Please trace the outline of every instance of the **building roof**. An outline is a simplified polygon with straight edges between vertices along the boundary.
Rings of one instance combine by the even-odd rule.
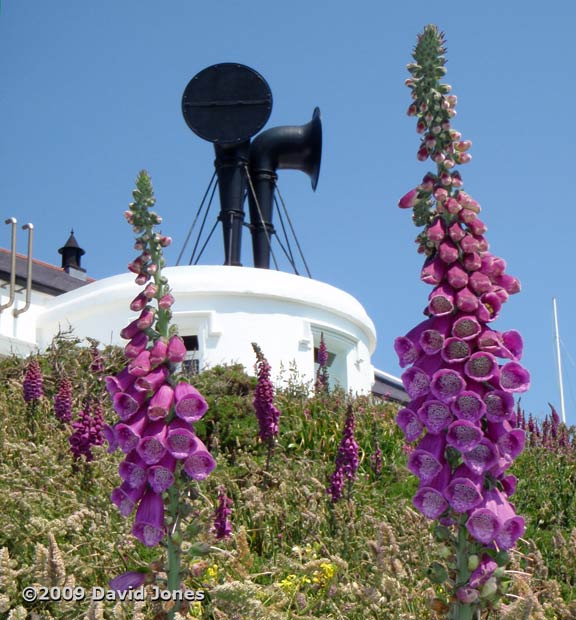
[[[406,404],[410,400],[400,379],[390,374],[374,368],[375,382],[372,388],[372,392],[374,395],[388,398],[402,404]]]
[[[32,263],[32,289],[36,291],[43,292],[52,295],[57,295],[74,290],[95,280],[86,276],[84,280],[70,275],[61,268],[33,258]],[[3,248],[0,248],[0,280],[10,281],[11,265],[11,252]],[[18,253],[16,255],[16,281],[18,285],[25,287],[27,278],[27,257]]]

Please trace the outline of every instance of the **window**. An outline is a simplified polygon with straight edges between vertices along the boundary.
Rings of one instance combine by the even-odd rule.
[[[199,345],[198,335],[189,335],[187,336],[182,336],[187,352],[185,360],[183,360],[182,365],[183,370],[186,375],[190,376],[199,374],[199,361],[198,357]]]

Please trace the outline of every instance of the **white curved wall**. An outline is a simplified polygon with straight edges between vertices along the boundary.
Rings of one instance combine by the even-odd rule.
[[[176,301],[173,307],[174,319],[182,336],[197,335],[199,343],[198,356],[201,368],[223,363],[240,362],[251,373],[256,360],[250,343],[254,341],[259,344],[277,376],[282,365],[286,368],[294,361],[302,380],[314,381],[314,346],[318,346],[320,333],[323,332],[329,351],[336,354],[329,375],[346,389],[361,393],[369,392],[374,381],[374,371],[370,359],[376,345],[376,335],[374,325],[359,302],[349,294],[325,283],[282,272],[242,267],[218,266],[179,266],[164,269]],[[119,336],[120,330],[137,316],[127,306],[142,288],[135,285],[133,274],[123,274],[98,281],[50,300],[38,318],[38,346],[44,350],[58,330],[72,326],[77,337],[94,337],[104,344],[125,344]]]

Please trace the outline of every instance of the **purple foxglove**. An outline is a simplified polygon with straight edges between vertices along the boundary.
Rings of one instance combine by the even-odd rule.
[[[479,254],[475,252],[471,252],[469,253],[465,253],[463,256],[462,262],[465,269],[469,272],[474,272],[469,274],[469,278],[480,269],[481,264],[481,260]],[[477,292],[473,285],[471,283],[471,289],[475,292]],[[488,278],[489,285],[491,284]]]
[[[109,446],[107,450],[108,453],[113,453],[118,449],[119,445],[117,437],[115,428],[109,425],[104,425],[103,430],[103,435],[105,440]]]
[[[446,227],[444,222],[442,218],[437,218],[433,224],[428,228],[427,232],[427,236],[429,240],[436,244],[442,241],[446,236]]]
[[[503,344],[502,334],[499,332],[486,327],[478,336],[477,343],[478,348],[482,351],[488,352],[494,355],[501,356]]]
[[[468,226],[474,236],[481,236],[485,234],[487,230],[487,228],[484,222],[477,218],[473,218],[470,222],[467,222]]]
[[[144,296],[148,299],[152,299],[157,296],[158,289],[157,285],[153,283],[149,283],[145,288],[143,292]]]
[[[451,479],[447,487],[444,495],[450,506],[454,510],[458,513],[466,513],[478,506],[483,500],[483,478],[470,470],[467,466],[461,465],[455,470]]]
[[[27,403],[33,402],[39,400],[44,395],[43,388],[43,379],[40,366],[37,360],[34,359],[29,361],[26,370],[24,379],[22,385],[22,392],[24,400]]]
[[[323,368],[327,366],[328,362],[328,351],[325,342],[323,333],[321,333],[320,341],[318,349],[318,363],[319,367]]]
[[[477,309],[479,304],[479,300],[477,296],[466,286],[457,291],[455,298],[455,304],[458,309],[463,312],[469,313],[473,312]]]
[[[115,411],[123,421],[129,420],[140,408],[147,398],[146,392],[130,387],[127,392],[117,392],[113,397],[113,407]]]
[[[428,152],[427,147],[423,146],[417,151],[417,159],[420,161],[425,161],[428,157]],[[422,133],[425,129],[425,123],[421,120],[419,120],[417,125],[417,129],[421,129]],[[402,207],[400,208],[405,208],[400,205],[398,205]]]
[[[139,295],[133,299],[130,305],[130,309],[133,311],[138,312],[142,311],[148,303],[148,299],[142,291]]]
[[[498,373],[498,366],[496,358],[491,353],[483,351],[479,351],[472,354],[465,364],[464,369],[466,376],[475,381],[482,382],[488,381]]]
[[[448,405],[438,400],[432,400],[428,399],[424,403],[418,410],[418,417],[425,425],[429,433],[438,434],[447,428],[453,420],[452,414]]]
[[[116,425],[114,429],[115,431],[116,441],[121,450],[126,454],[127,454],[137,447],[141,436],[148,422],[144,409],[142,409],[127,423],[120,423]]]
[[[111,494],[111,502],[118,507],[121,516],[125,517],[129,516],[142,496],[144,491],[145,486],[138,489],[132,488],[128,483],[123,482],[121,486],[114,489]]]
[[[468,283],[468,275],[464,269],[458,264],[454,262],[448,269],[446,273],[446,279],[450,286],[457,290],[466,287]]]
[[[130,340],[135,336],[142,331],[137,324],[138,319],[136,319],[121,330],[120,335],[123,339]]]
[[[514,412],[514,400],[511,394],[500,390],[494,390],[486,393],[483,399],[486,405],[486,418],[492,422],[499,422],[511,419]]]
[[[224,487],[220,487],[218,495],[218,505],[214,514],[214,521],[213,530],[217,539],[222,539],[230,536],[232,532],[232,525],[229,520],[231,514],[232,500],[227,497]]]
[[[499,382],[501,389],[507,392],[525,392],[530,387],[530,373],[522,366],[518,362],[512,361],[503,365],[500,370]]]
[[[476,253],[479,249],[479,243],[477,239],[473,235],[469,233],[465,233],[460,242],[460,246],[464,254]],[[482,263],[481,263],[479,268],[481,267]]]
[[[169,413],[174,401],[174,389],[169,385],[164,383],[152,397],[149,402],[147,413],[149,418],[153,421],[165,418]]]
[[[406,441],[410,443],[419,439],[422,434],[424,427],[418,415],[412,410],[408,408],[403,408],[397,413],[396,422],[405,435]]]
[[[488,276],[478,271],[474,271],[469,277],[469,287],[472,291],[478,295],[482,295],[486,293],[491,291],[493,286]]]
[[[476,213],[472,210],[464,208],[458,214],[459,219],[464,223],[470,228],[474,225],[474,223],[477,219]],[[477,233],[472,233],[475,234]]]
[[[421,353],[417,344],[413,340],[406,336],[402,337],[397,337],[394,342],[394,348],[397,355],[398,355],[400,367],[404,367],[415,362],[420,357]]]
[[[465,420],[471,422],[476,422],[482,418],[486,412],[486,405],[478,393],[471,390],[464,390],[459,394],[451,404],[452,411],[457,418],[461,420]]]
[[[494,284],[502,288],[510,295],[520,293],[521,287],[519,280],[513,276],[506,274],[502,274],[495,277],[494,280]]]
[[[459,256],[459,251],[457,246],[449,239],[442,241],[439,245],[438,250],[438,254],[441,260],[447,264],[451,264],[458,260]]]
[[[471,450],[465,452],[462,456],[464,464],[473,472],[480,475],[489,470],[497,464],[499,455],[495,446],[488,438],[482,438],[480,442]]]
[[[519,332],[515,330],[509,330],[501,334],[503,346],[500,352],[500,356],[517,361],[521,359],[523,352],[523,340]]]
[[[466,384],[459,369],[449,369],[441,368],[434,373],[430,381],[430,391],[433,396],[443,402],[450,403],[465,389]]]
[[[160,494],[168,490],[172,485],[174,481],[174,475],[176,460],[169,454],[163,457],[158,463],[148,468],[147,473],[147,480],[153,492]]]
[[[175,407],[175,411],[176,415],[187,422],[192,423],[201,419],[207,410],[208,406],[204,398],[200,392],[190,384],[182,382],[177,384],[174,389]]]
[[[427,483],[421,483],[413,499],[413,503],[417,510],[429,519],[438,519],[448,508],[448,504],[444,496],[445,490],[450,477],[450,468],[447,463],[435,478]]]
[[[165,382],[169,374],[168,368],[164,366],[159,366],[146,375],[137,378],[135,382],[135,387],[146,392],[156,392]]]
[[[479,599],[480,594],[478,590],[470,587],[459,587],[456,592],[456,596],[458,600],[462,603],[466,604],[470,604],[475,602]]]
[[[158,304],[159,308],[164,309],[168,309],[174,304],[175,300],[173,296],[171,294],[167,293],[168,294],[163,295],[161,299],[158,302]]]
[[[461,176],[459,172],[460,171],[456,171],[452,173],[452,184],[455,189],[462,187],[463,183]]]
[[[140,331],[128,342],[124,349],[124,353],[127,358],[133,359],[137,357],[142,351],[146,349],[148,342],[148,336],[142,331]]]
[[[498,568],[498,563],[486,554],[484,554],[477,568],[472,573],[468,582],[471,587],[476,588],[482,587],[494,573]]]
[[[147,483],[147,466],[134,450],[127,456],[125,460],[121,462],[118,468],[119,475],[129,488],[136,489],[140,489]]]
[[[500,522],[494,510],[484,507],[478,507],[470,515],[466,523],[466,527],[473,538],[486,545],[490,544],[494,539],[498,533],[500,528]]]
[[[164,518],[164,505],[161,495],[149,490],[142,498],[138,507],[132,532],[145,546],[151,547],[156,545],[161,541],[165,533]]]
[[[166,361],[167,357],[167,343],[163,338],[158,338],[150,350],[150,363],[152,367],[156,367]]]
[[[175,418],[170,424],[166,439],[166,446],[170,454],[173,458],[182,460],[187,458],[191,455],[198,449],[199,441],[195,434],[191,429],[191,425]]]
[[[342,497],[345,480],[344,476],[344,472],[342,466],[336,465],[335,470],[332,474],[330,480],[330,485],[327,489],[327,492],[331,497],[332,502],[335,503],[341,499]]]
[[[128,571],[110,580],[109,585],[110,590],[117,592],[125,592],[139,588],[147,582],[147,573],[138,571]]]
[[[432,291],[429,297],[429,301],[428,310],[431,315],[438,316],[450,315],[454,311],[455,305],[455,292],[453,288],[446,284],[441,284]]]
[[[129,373],[137,377],[141,377],[146,375],[150,372],[151,368],[150,359],[150,353],[148,350],[144,350],[135,358],[130,361],[127,368],[128,368]]]
[[[503,522],[498,534],[496,535],[495,540],[496,544],[502,549],[507,550],[514,546],[519,538],[525,533],[525,520],[523,517],[515,515],[514,511],[511,509],[511,515],[506,519],[507,512],[502,509],[498,509],[498,513]]]
[[[414,366],[411,367],[401,374],[401,379],[406,390],[406,391],[411,399],[415,399],[428,394],[430,389],[430,376],[426,371]]]
[[[414,363],[421,355],[420,337],[423,332],[434,325],[434,321],[431,319],[427,319],[418,325],[405,335],[406,336],[396,338],[394,342],[394,347],[399,358],[399,363],[401,367]]]
[[[510,463],[517,458],[524,448],[525,440],[525,432],[521,429],[513,428],[509,422],[506,421],[502,422],[488,422],[486,435],[497,447],[501,457]]]
[[[457,420],[450,424],[447,431],[446,438],[447,444],[453,447],[462,453],[468,452],[475,448],[480,442],[484,435],[482,429],[477,425],[472,422],[465,420]]]
[[[184,342],[179,336],[175,335],[169,339],[167,350],[167,357],[170,362],[177,363],[181,362],[185,359],[187,352]]]
[[[156,315],[155,311],[150,307],[144,308],[136,322],[137,327],[142,330],[145,330],[151,327],[155,321]]]
[[[445,337],[443,333],[436,329],[428,329],[421,333],[420,340],[420,345],[424,353],[429,356],[433,356],[441,352],[445,341]]]
[[[462,240],[466,234],[459,222],[455,222],[448,227],[448,233],[451,239],[456,243]],[[454,199],[449,199],[452,200]]]
[[[63,377],[60,381],[58,391],[55,395],[53,400],[55,416],[63,422],[68,423],[71,421],[72,415],[72,385],[70,381],[67,377]]]
[[[414,188],[404,195],[400,200],[398,204],[399,207],[404,209],[409,208],[413,208],[418,202],[418,198],[419,192],[418,188]]]
[[[427,173],[423,178],[422,182],[418,189],[426,193],[430,193],[434,190],[435,178],[432,174]]]
[[[501,287],[494,285],[492,291],[494,295],[499,301],[501,305],[502,305],[507,302],[509,298],[509,294]]]
[[[108,393],[112,396],[119,392],[126,392],[133,384],[136,378],[135,376],[129,373],[127,368],[124,368],[118,375],[105,377],[105,383]]]
[[[183,467],[187,475],[193,479],[199,481],[203,480],[213,471],[217,464],[202,442],[198,439],[196,440],[198,445],[196,451],[189,456],[184,462]]]
[[[143,432],[136,448],[139,455],[146,464],[151,465],[158,463],[163,458],[166,453],[166,441],[167,427],[163,420],[158,421],[149,422]]]
[[[496,291],[492,290],[486,293],[485,293],[480,296],[480,303],[478,309],[478,317],[481,322],[490,322],[497,318],[502,306],[502,302]]]
[[[455,337],[446,338],[441,354],[442,358],[445,362],[450,363],[464,362],[470,357],[471,351],[469,343],[465,340]]]
[[[418,444],[415,450],[411,452],[408,458],[408,469],[424,483],[432,481],[438,475],[445,464],[444,451],[446,444],[445,439],[443,435],[426,435]]]
[[[420,279],[427,284],[431,284],[434,285],[439,284],[444,280],[444,276],[446,272],[446,263],[443,262],[437,257],[429,259],[425,262],[420,275]]]
[[[447,212],[451,214],[457,214],[462,208],[460,204],[454,199],[450,197],[444,202],[444,207]],[[458,240],[451,236],[452,240],[455,241]],[[457,238],[461,235],[457,234]],[[457,222],[455,223],[459,226]]]
[[[455,320],[452,326],[452,336],[466,341],[471,340],[477,337],[481,331],[481,327],[476,318],[472,315],[459,315]]]
[[[500,479],[504,492],[508,497],[513,495],[516,491],[517,480],[516,476],[512,475],[508,475]]]

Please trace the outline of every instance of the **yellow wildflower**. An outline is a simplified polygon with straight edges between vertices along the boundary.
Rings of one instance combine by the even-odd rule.
[[[320,585],[322,587],[326,586],[333,578],[336,573],[336,567],[333,563],[323,562],[320,565],[320,570],[314,571],[313,578],[313,582]]]
[[[210,581],[216,581],[218,577],[218,565],[216,564],[212,564],[214,565],[208,567],[205,572],[206,579]]]

